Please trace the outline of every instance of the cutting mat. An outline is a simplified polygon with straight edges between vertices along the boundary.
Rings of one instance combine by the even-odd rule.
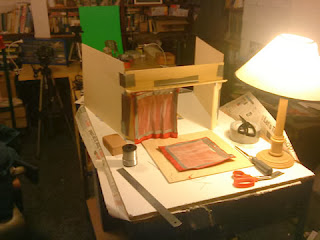
[[[142,143],[145,148],[169,183],[172,183],[186,180],[201,177],[215,174],[228,171],[232,171],[238,169],[252,166],[252,163],[234,148],[228,144],[221,138],[211,131],[204,131],[190,134],[182,135],[177,138],[159,139],[151,139],[147,140]],[[210,167],[202,169],[196,170],[192,170],[181,172],[177,171],[174,166],[170,163],[160,151],[157,146],[164,146],[181,142],[202,138],[204,137],[208,137],[227,153],[236,156],[231,160],[229,160],[223,163]]]

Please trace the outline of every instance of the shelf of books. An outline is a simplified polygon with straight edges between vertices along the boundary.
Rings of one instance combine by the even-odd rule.
[[[78,7],[56,7],[52,8],[48,8],[50,31],[53,38],[56,34],[57,35],[65,37],[72,36],[71,26],[75,26],[80,24]]]
[[[113,5],[116,0],[103,0],[105,1],[97,0],[67,0],[69,1],[56,0],[54,5],[48,7],[49,22],[51,37],[54,38],[63,38],[74,37],[71,26],[80,26],[79,13],[79,7],[85,6],[86,7],[95,6],[99,6],[100,2],[100,6]]]
[[[15,7],[15,8],[10,11],[2,13],[0,13],[0,34],[4,35],[17,34],[29,34],[33,33],[33,20],[30,7],[30,4],[26,3],[17,3]]]
[[[135,33],[156,32],[170,32],[185,31],[186,27],[189,23],[188,18],[189,9],[181,8],[175,5],[170,6],[164,5],[154,6],[146,5],[148,6],[130,5],[126,5],[125,18],[125,31],[130,33],[131,32]]]

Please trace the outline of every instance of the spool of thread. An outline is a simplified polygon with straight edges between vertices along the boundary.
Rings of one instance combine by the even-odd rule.
[[[238,143],[245,144],[252,144],[258,142],[260,135],[261,129],[258,125],[251,123],[254,127],[256,131],[256,132],[255,136],[248,136],[244,134],[239,133],[238,131],[239,127],[244,123],[241,121],[235,121],[231,123],[230,127],[230,131],[229,136],[230,134],[230,139]],[[250,129],[249,130],[250,132]]]
[[[137,147],[135,144],[127,144],[122,147],[123,153],[123,165],[127,167],[131,167],[137,165],[138,162],[137,155],[136,151]]]

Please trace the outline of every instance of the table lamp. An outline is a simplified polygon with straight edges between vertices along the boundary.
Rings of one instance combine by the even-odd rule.
[[[283,134],[286,118],[288,102],[288,98],[312,101],[320,101],[320,59],[317,44],[312,40],[308,38],[291,34],[281,34],[275,38],[246,63],[235,72],[236,76],[242,81],[258,89],[280,96],[274,134],[271,138],[271,149],[261,151],[256,156],[273,168],[287,168],[292,166],[294,162],[294,158],[288,153],[283,150],[283,144],[285,140]]]

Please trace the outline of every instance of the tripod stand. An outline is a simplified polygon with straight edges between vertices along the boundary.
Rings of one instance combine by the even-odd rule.
[[[64,105],[59,92],[57,88],[55,80],[52,76],[52,71],[48,66],[50,62],[50,57],[53,57],[53,50],[47,49],[41,47],[37,53],[40,61],[40,68],[38,69],[33,68],[34,74],[37,78],[39,71],[43,77],[40,79],[39,100],[39,105],[38,110],[39,114],[38,119],[37,144],[36,158],[39,158],[41,151],[41,145],[42,123],[44,122],[48,124],[46,129],[51,130],[53,129],[53,118],[55,114],[63,112],[65,120],[70,131],[72,138],[73,134],[70,122],[66,113]],[[43,120],[47,120],[46,122]]]
[[[80,33],[84,32],[81,30],[81,26],[71,26],[71,31],[75,33],[74,41],[72,43],[70,49],[68,60],[70,61],[74,60],[72,59],[74,56],[74,51],[76,51],[76,59],[82,62],[82,55],[81,42],[82,42],[80,34]]]

